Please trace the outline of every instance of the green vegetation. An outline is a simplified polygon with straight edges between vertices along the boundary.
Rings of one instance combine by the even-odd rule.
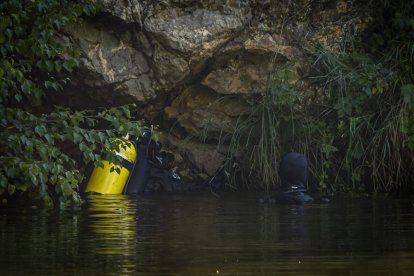
[[[69,73],[78,65],[80,52],[56,39],[56,35],[62,28],[96,12],[97,6],[88,0],[69,1],[59,0],[7,0],[0,3],[0,118],[1,122],[0,143],[0,196],[5,203],[6,198],[16,193],[28,195],[32,199],[38,199],[50,203],[52,194],[59,199],[60,204],[79,201],[78,186],[83,177],[79,170],[78,160],[100,164],[100,153],[102,149],[110,150],[118,147],[113,138],[117,136],[123,136],[128,132],[139,135],[141,129],[141,122],[132,121],[128,107],[115,108],[95,111],[90,110],[74,111],[57,107],[51,110],[41,106],[41,99],[47,94],[60,89],[65,84],[65,80],[58,77],[63,72]],[[117,162],[116,156],[109,154],[108,158],[113,162]],[[80,157],[76,152],[82,152]]]
[[[317,87],[316,96],[312,98],[309,91],[301,91],[289,81],[293,68],[293,64],[287,64],[285,68],[277,68],[273,76],[266,96],[252,104],[252,114],[247,118],[240,119],[231,137],[222,137],[222,140],[230,140],[230,151],[228,160],[238,159],[239,163],[229,162],[228,170],[233,177],[231,185],[239,186],[244,184],[257,183],[267,190],[277,187],[279,181],[275,169],[281,156],[286,152],[291,150],[304,152],[308,157],[312,182],[317,183],[318,188],[324,193],[349,192],[358,193],[399,190],[412,186],[414,166],[414,3],[393,2],[385,9],[388,13],[378,27],[378,33],[371,33],[370,39],[357,41],[348,49],[341,52],[332,52],[320,46],[315,47],[310,54],[313,58],[316,75],[308,79]]]

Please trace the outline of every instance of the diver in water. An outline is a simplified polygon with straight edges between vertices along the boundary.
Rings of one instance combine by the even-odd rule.
[[[279,168],[279,174],[282,184],[281,192],[277,195],[275,199],[279,202],[290,203],[303,204],[310,203],[314,202],[314,198],[310,196],[306,187],[308,171],[308,166],[307,161],[304,155],[296,152],[290,152],[283,157],[280,163]]]
[[[308,192],[306,187],[308,171],[308,166],[307,161],[304,155],[300,153],[294,152],[288,152],[282,159],[279,166],[279,175],[282,183],[280,192],[277,194],[272,196],[259,199],[259,203],[277,203],[300,204],[306,204],[314,202],[315,200]]]

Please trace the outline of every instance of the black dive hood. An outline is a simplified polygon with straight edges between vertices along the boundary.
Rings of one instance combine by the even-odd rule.
[[[282,191],[306,191],[306,186],[308,170],[308,166],[307,161],[304,155],[300,153],[294,152],[288,152],[283,158],[280,163],[279,168],[279,175],[281,179],[282,185]]]

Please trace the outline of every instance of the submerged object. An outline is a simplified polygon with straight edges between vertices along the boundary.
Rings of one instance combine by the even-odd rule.
[[[114,140],[120,143],[119,148],[115,153],[117,156],[121,157],[121,165],[116,165],[112,163],[105,159],[101,160],[103,167],[96,167],[93,171],[86,187],[85,192],[94,192],[102,194],[121,194],[124,188],[133,169],[134,164],[136,157],[136,150],[134,145],[132,141],[127,140],[129,137],[126,139],[123,138]]]

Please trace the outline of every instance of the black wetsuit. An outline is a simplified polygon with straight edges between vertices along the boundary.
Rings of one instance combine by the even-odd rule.
[[[313,197],[309,195],[306,185],[307,180],[308,168],[307,160],[303,154],[295,152],[290,152],[283,157],[280,163],[279,170],[279,175],[281,179],[282,185],[280,192],[275,195],[265,198],[258,200],[261,202],[277,203],[300,204],[304,204],[311,203],[315,201]]]

